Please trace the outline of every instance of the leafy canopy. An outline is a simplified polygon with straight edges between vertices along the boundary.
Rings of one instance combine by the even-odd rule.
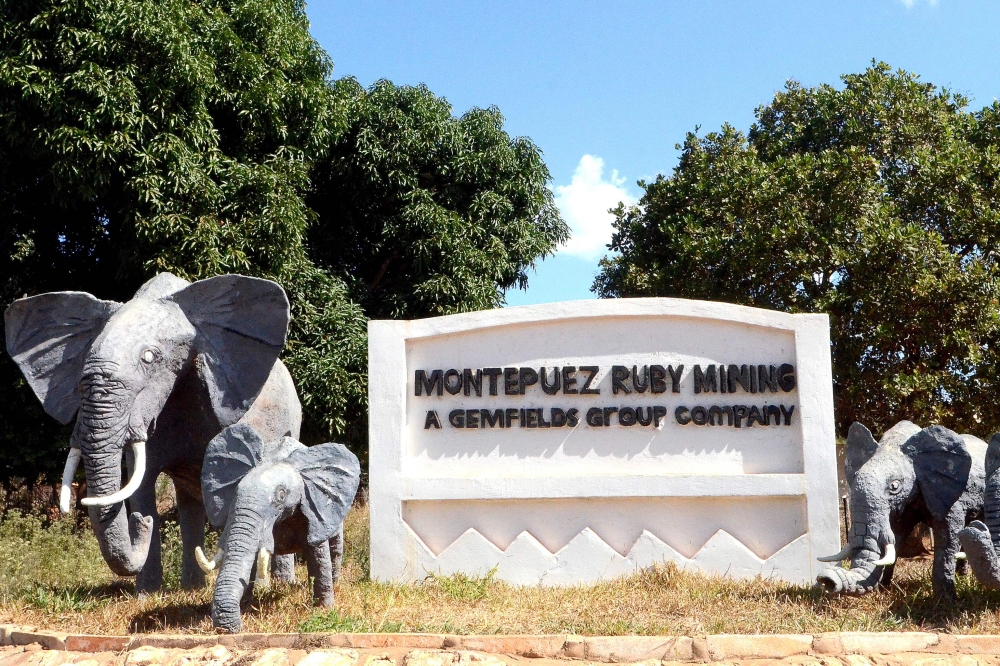
[[[877,63],[862,73],[844,76],[842,87],[805,88],[793,82],[755,113],[757,120],[746,135],[727,125],[703,137],[689,133],[673,174],[642,185],[646,192],[637,207],[619,207],[611,248],[619,253],[603,260],[593,288],[602,296],[673,296],[721,300],[792,312],[830,313],[837,423],[842,432],[856,419],[880,431],[902,418],[985,432],[1000,428],[1000,413],[994,408],[998,375],[1000,208],[1000,103],[970,113],[966,98],[922,81],[915,75]]]
[[[366,90],[350,77],[336,82],[335,93],[346,110],[347,126],[332,142],[326,157],[315,166],[313,191],[307,201],[319,216],[309,232],[310,256],[320,265],[346,281],[354,297],[372,318],[411,318],[499,307],[506,289],[525,286],[527,269],[568,237],[568,228],[557,213],[548,184],[550,176],[537,148],[528,138],[510,138],[503,129],[503,117],[497,109],[473,109],[460,117],[453,116],[450,104],[424,87],[399,87],[382,80]]]
[[[332,81],[332,61],[310,35],[302,0],[9,0],[0,5],[0,299],[5,304],[25,294],[72,289],[124,301],[148,278],[164,269],[193,280],[231,271],[279,280],[291,296],[293,319],[285,360],[297,384],[304,408],[305,440],[346,439],[363,457],[366,437],[366,317],[415,316],[496,306],[508,286],[524,284],[526,267],[567,235],[546,188],[548,173],[531,141],[507,137],[497,110],[475,110],[455,119],[447,103],[423,88],[396,87],[384,81],[366,91],[352,80]],[[0,357],[0,480],[57,476],[69,434],[44,415],[9,357]]]

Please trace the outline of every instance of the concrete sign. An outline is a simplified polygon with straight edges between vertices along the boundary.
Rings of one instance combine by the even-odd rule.
[[[717,574],[774,577],[797,583],[812,582],[820,566],[815,557],[840,550],[829,330],[827,315],[794,315],[727,304],[675,299],[608,299],[509,308],[412,321],[371,321],[369,327],[371,574],[378,581],[423,579],[428,573],[483,575],[495,569],[497,578],[519,584],[572,584],[616,577],[664,561]]]

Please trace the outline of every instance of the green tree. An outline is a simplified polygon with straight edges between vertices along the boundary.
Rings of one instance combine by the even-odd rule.
[[[619,253],[603,260],[593,288],[602,296],[673,296],[727,301],[792,312],[830,313],[837,423],[842,433],[856,419],[879,431],[905,417],[922,424],[939,423],[983,434],[1000,428],[1000,413],[994,408],[1000,377],[999,253],[1000,237],[1000,103],[970,113],[966,98],[922,81],[915,75],[877,63],[862,73],[843,77],[843,86],[803,87],[792,81],[769,105],[757,108],[755,123],[746,135],[727,125],[704,136],[688,134],[673,174],[642,185],[646,192],[637,207],[619,207],[611,248]]]
[[[354,298],[371,318],[413,318],[502,306],[504,290],[526,285],[526,272],[538,257],[553,252],[569,231],[560,217],[547,186],[550,176],[537,147],[528,138],[511,138],[503,129],[503,118],[497,109],[473,109],[460,117],[453,116],[450,104],[424,87],[399,87],[383,80],[366,89],[350,78],[337,81],[334,94],[346,110],[347,126],[332,142],[326,157],[315,165],[314,188],[307,202],[319,217],[308,233],[309,255],[320,265],[347,282]]]
[[[347,405],[364,405],[364,316],[338,280],[320,272],[308,260],[303,242],[311,214],[305,203],[310,163],[345,124],[329,83],[333,65],[309,34],[303,2],[295,0],[110,0],[45,1],[11,0],[0,6],[0,300],[6,303],[22,295],[69,288],[119,300],[128,299],[142,281],[164,269],[192,280],[231,271],[279,280],[292,297],[295,318],[287,357],[299,384],[313,434],[327,438],[347,433]],[[53,478],[61,466],[67,433],[44,414],[5,353],[0,366],[0,480],[42,473]],[[343,382],[321,381],[314,375],[320,367]]]

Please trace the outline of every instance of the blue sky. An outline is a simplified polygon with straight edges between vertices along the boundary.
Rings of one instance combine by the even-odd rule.
[[[512,290],[506,297],[510,305],[593,298],[589,289],[611,233],[608,209],[620,200],[635,201],[642,193],[635,181],[669,173],[677,161],[675,145],[699,125],[704,133],[728,122],[744,130],[753,122],[753,109],[770,101],[789,78],[810,85],[839,82],[840,74],[864,70],[873,58],[920,74],[923,79],[972,97],[972,109],[987,105],[1000,95],[1000,3],[989,1],[870,0],[866,2],[462,2],[344,2],[313,0],[306,5],[314,35],[334,59],[336,76],[355,75],[365,86],[383,77],[399,84],[423,84],[450,101],[457,115],[472,107],[496,105],[505,114],[508,134],[529,137],[540,147],[553,176],[552,187],[564,216],[574,229],[574,239],[530,274],[528,291]]]

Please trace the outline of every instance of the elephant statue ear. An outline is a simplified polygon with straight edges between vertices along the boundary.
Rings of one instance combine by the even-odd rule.
[[[971,467],[971,456],[963,439],[952,431],[942,426],[931,426],[922,430],[913,436],[902,445],[901,451],[911,459],[915,470],[916,481],[929,511],[936,519],[944,520],[953,505],[965,491]]]
[[[855,422],[850,426],[846,442],[845,453],[845,476],[849,487],[853,486],[855,473],[875,454],[878,444],[869,430],[862,424]]]
[[[7,350],[24,375],[28,383],[48,414],[64,424],[69,423],[79,407],[81,398],[78,387],[84,363],[94,340],[100,333],[107,321],[122,304],[116,302],[100,300],[85,292],[52,292],[14,301],[5,311],[5,326]]]
[[[226,428],[210,442],[206,450],[201,479],[203,497],[207,515],[212,524],[221,528],[226,521],[236,496],[239,484],[249,471],[262,462],[264,458],[264,443],[258,433],[244,422]]]
[[[303,481],[304,491],[301,509],[308,521],[307,542],[313,546],[329,539],[339,531],[356,495],[360,480],[360,465],[357,457],[341,444],[329,443],[294,451],[285,460],[300,472]]]
[[[233,424],[243,416],[262,389],[285,343],[290,317],[289,301],[283,289],[276,283],[268,280],[236,275],[223,275],[196,282],[166,297],[178,304],[197,331],[195,343],[198,371],[207,388],[213,409],[223,427]]]
[[[990,439],[988,443],[985,461],[985,473],[987,481],[992,478],[1000,467],[1000,433],[995,433]]]

